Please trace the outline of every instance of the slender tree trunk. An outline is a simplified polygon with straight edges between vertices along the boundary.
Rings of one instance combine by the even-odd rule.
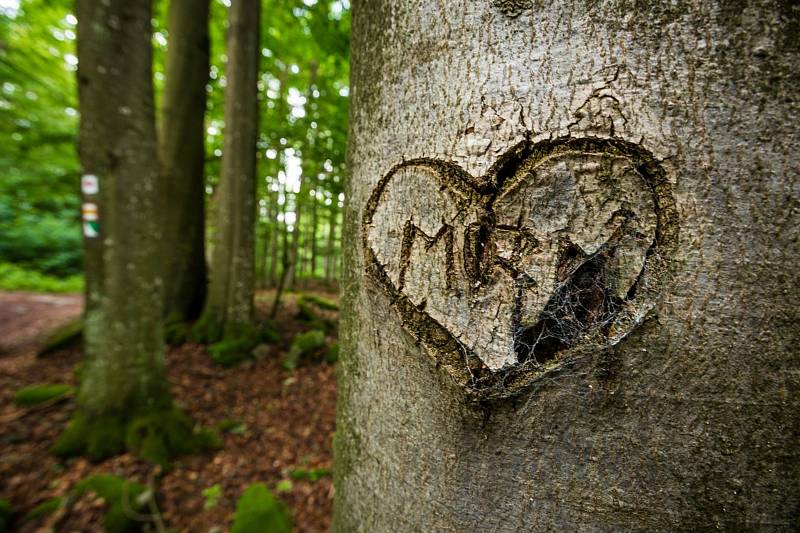
[[[352,94],[342,325],[336,452],[335,531],[521,531],[792,530],[800,507],[800,352],[798,345],[800,170],[798,9],[781,2],[539,2],[519,0],[358,1],[353,3]]]
[[[158,182],[158,165],[151,76],[151,2],[78,0],[76,12],[78,17],[79,97],[81,110],[79,153],[83,171],[86,296],[85,345],[87,358],[81,378],[80,408],[89,417],[124,416],[137,410],[168,403],[169,395],[164,369],[160,266],[157,256],[159,231],[155,190]],[[118,50],[125,50],[125,61],[119,61]]]
[[[209,69],[209,39],[208,32],[209,0],[172,0],[169,5],[168,26],[170,36],[166,62],[166,82],[164,90],[159,153],[162,166],[160,194],[160,203],[165,296],[164,315],[186,320],[196,319],[202,311],[206,294],[205,225],[204,141],[205,137],[204,122],[206,103],[206,87]]]
[[[311,202],[311,216],[310,241],[308,248],[309,252],[310,278],[316,278],[317,251],[317,244],[316,246],[318,220],[317,209],[316,188],[318,185],[318,181],[315,185],[315,195]]]
[[[263,227],[261,258],[259,272],[259,276],[258,277],[262,288],[267,287],[269,283],[268,276],[268,264],[270,245],[273,233],[271,225],[271,220],[274,215],[272,211],[271,195],[268,195],[267,202],[266,217],[265,215],[266,221],[262,221]]]
[[[298,262],[300,233],[300,226],[302,219],[303,205],[305,201],[304,194],[306,192],[305,185],[305,180],[301,173],[300,179],[300,187],[299,192],[295,195],[295,219],[292,233],[289,260],[285,270],[285,287],[290,290],[294,286]]]
[[[330,282],[334,279],[335,272],[334,271],[336,263],[338,259],[338,255],[335,248],[335,241],[337,222],[337,215],[338,211],[336,204],[332,203],[330,207],[329,215],[325,265],[325,274],[326,280]],[[334,197],[332,201],[337,203],[338,199]]]
[[[282,263],[281,274],[278,280],[273,304],[270,315],[273,319],[277,314],[283,293],[287,283],[288,274],[291,264],[291,251],[288,224],[286,224],[286,216],[288,208],[288,190],[285,184],[283,185],[284,201],[282,208],[283,220],[282,243]]]
[[[272,215],[270,222],[270,254],[269,287],[276,287],[277,283],[277,279],[279,258],[279,227],[277,221],[277,212],[279,211],[278,198],[279,196],[277,190],[270,195],[271,204],[273,208]]]
[[[255,252],[256,140],[258,120],[257,99],[257,82],[260,53],[259,38],[260,0],[235,0],[230,7],[230,24],[227,40],[228,63],[226,74],[227,84],[225,102],[225,135],[218,203],[216,241],[214,246],[207,312],[216,321],[226,326],[251,323],[253,316],[253,304],[255,277]]]

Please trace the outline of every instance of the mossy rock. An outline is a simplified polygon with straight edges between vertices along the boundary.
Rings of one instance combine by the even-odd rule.
[[[298,303],[301,301],[310,303],[315,305],[321,309],[335,311],[339,311],[340,309],[339,305],[335,302],[315,294],[304,294],[299,298]]]
[[[259,344],[275,342],[278,338],[277,332],[270,328],[261,328],[248,324],[232,324],[227,327],[222,340],[208,347],[208,351],[213,361],[223,366],[228,367],[234,366],[246,360],[253,358],[253,351]]]
[[[167,468],[171,459],[177,456],[221,447],[221,439],[216,431],[205,429],[196,429],[191,419],[179,409],[173,407],[134,416],[126,420],[113,416],[90,417],[79,411],[50,450],[55,454],[64,457],[84,455],[95,461],[99,461],[126,451],[126,450],[150,462]]]
[[[104,517],[103,524],[107,533],[132,533],[141,531],[146,522],[134,520],[133,516],[140,515],[147,515],[147,503],[156,496],[151,493],[145,485],[127,480],[118,476],[106,474],[97,474],[88,477],[77,484],[73,490],[73,495],[77,498],[89,492],[97,494],[106,503],[106,511]]]
[[[256,483],[248,487],[238,501],[230,533],[258,533],[262,532],[277,533],[291,533],[292,525],[286,507],[281,500],[274,496],[264,484]]]
[[[0,533],[4,533],[10,530],[11,510],[11,505],[9,501],[5,499],[0,499]]]
[[[15,395],[15,403],[20,406],[29,407],[33,406],[58,398],[68,396],[74,394],[74,388],[66,384],[41,384],[26,387],[17,391]]]
[[[77,345],[82,342],[84,323],[82,319],[78,319],[60,326],[45,339],[42,346],[37,352],[37,357],[45,357],[63,349]]]
[[[313,330],[297,335],[294,339],[290,347],[289,352],[283,362],[283,367],[288,370],[292,370],[298,367],[304,357],[306,357],[316,350],[325,345],[325,333],[320,330]]]

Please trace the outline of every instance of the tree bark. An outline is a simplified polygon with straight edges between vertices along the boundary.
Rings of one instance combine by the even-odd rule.
[[[798,202],[800,137],[796,118],[800,99],[798,9],[777,2],[540,2],[520,0],[359,0],[353,6],[350,149],[345,224],[340,376],[336,441],[335,531],[791,530],[800,507],[800,353],[798,349]]]
[[[224,325],[247,324],[252,323],[255,274],[256,140],[258,121],[257,98],[257,83],[260,48],[259,42],[260,0],[235,0],[230,7],[230,25],[227,38],[228,63],[226,73],[227,84],[225,102],[225,134],[218,204],[215,247],[213,251],[209,293],[206,312],[211,314],[214,320]]]
[[[81,115],[79,138],[79,155],[84,174],[82,179],[85,246],[86,304],[84,333],[86,356],[79,399],[81,410],[89,419],[108,416],[126,417],[135,412],[168,403],[169,393],[164,369],[160,264],[155,253],[158,249],[158,211],[155,192],[158,181],[158,165],[154,116],[151,62],[151,5],[149,1],[112,0],[107,2],[79,0],[75,9],[78,18],[79,96]],[[125,61],[119,61],[119,50],[125,50]]]
[[[187,320],[196,319],[202,311],[206,293],[205,222],[204,144],[205,140],[204,119],[206,107],[206,86],[209,70],[209,37],[208,32],[209,0],[172,0],[169,5],[168,23],[169,39],[166,62],[166,80],[163,97],[159,157],[162,166],[160,200],[165,297],[164,316]]]

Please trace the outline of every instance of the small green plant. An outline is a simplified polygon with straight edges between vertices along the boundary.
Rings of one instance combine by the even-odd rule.
[[[290,492],[293,488],[293,484],[291,480],[287,479],[283,479],[278,482],[275,487],[275,492],[279,493],[283,493]]]
[[[233,419],[224,419],[217,424],[217,429],[222,433],[226,433],[238,435],[244,434],[248,429],[247,425],[237,420]]]
[[[15,395],[15,403],[20,406],[29,407],[34,406],[52,400],[74,394],[74,387],[64,384],[41,384],[26,387],[17,391]]]
[[[73,490],[73,495],[77,498],[89,492],[93,492],[103,500],[106,505],[106,510],[103,523],[107,533],[131,533],[140,531],[145,523],[150,521],[150,516],[147,512],[147,505],[156,497],[145,485],[133,482],[115,475],[103,474],[97,474],[88,477],[77,484]]]
[[[78,275],[62,278],[51,276],[10,263],[0,263],[0,290],[13,290],[58,293],[77,293],[83,290],[84,282],[83,277]]]
[[[323,477],[327,477],[332,474],[331,469],[322,467],[324,468],[304,469],[295,469],[289,472],[289,477],[293,480],[297,481],[304,480],[314,482]]]
[[[293,370],[299,366],[302,357],[307,356],[325,345],[325,335],[323,331],[319,330],[312,330],[296,336],[291,344],[289,352],[283,362],[283,367],[288,370]]]
[[[262,483],[256,483],[248,487],[240,498],[237,503],[233,524],[231,528],[231,533],[260,533],[264,532],[275,533],[290,533],[292,528],[288,513],[284,504],[270,492],[268,488]]]
[[[222,490],[220,484],[216,484],[203,490],[202,494],[205,499],[204,505],[204,509],[207,510],[211,509],[216,506],[219,500],[222,495]]]
[[[81,342],[83,335],[83,329],[84,325],[82,319],[76,319],[65,324],[59,327],[46,338],[42,346],[37,352],[37,357],[44,357],[64,348],[73,346]]]

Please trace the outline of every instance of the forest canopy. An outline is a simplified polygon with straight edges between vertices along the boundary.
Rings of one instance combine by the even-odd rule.
[[[257,190],[256,269],[259,285],[274,285],[281,274],[282,255],[292,252],[290,241],[296,239],[296,277],[335,279],[338,265],[347,127],[349,20],[348,0],[268,0],[263,3],[258,93]],[[0,6],[0,166],[0,283],[10,289],[33,280],[33,289],[47,281],[52,283],[81,273],[82,255],[80,220],[79,167],[76,145],[79,116],[76,83],[77,57],[75,46],[77,20],[70,0],[3,0]],[[207,236],[212,243],[215,193],[219,179],[225,129],[223,109],[227,59],[225,45],[229,0],[212,0],[210,20],[210,62],[205,123]],[[153,72],[157,121],[165,76],[165,60],[169,37],[166,21],[167,1],[154,2],[153,35]],[[75,290],[76,283],[67,283],[66,288]]]

